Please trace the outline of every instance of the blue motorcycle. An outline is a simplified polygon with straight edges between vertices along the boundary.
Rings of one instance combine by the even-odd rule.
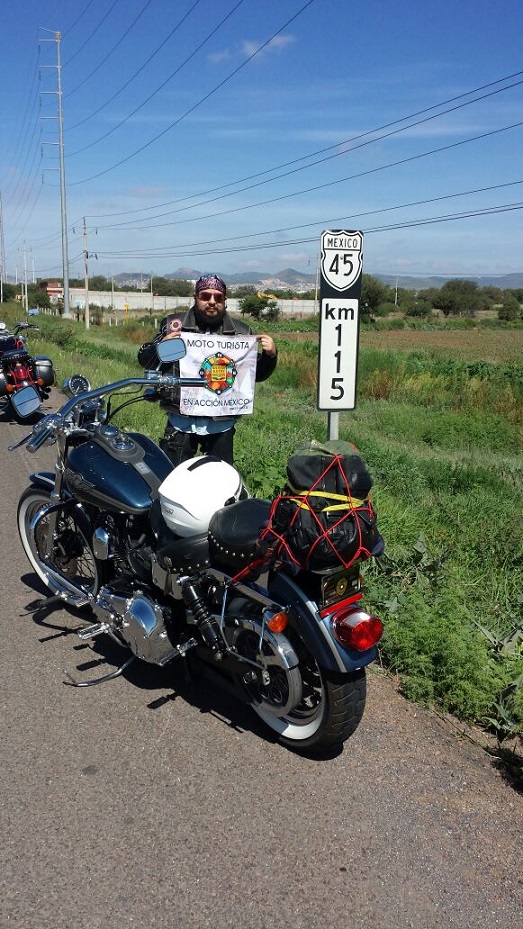
[[[383,625],[362,608],[360,564],[299,570],[292,561],[273,557],[275,549],[262,545],[273,503],[248,496],[238,471],[212,455],[189,460],[173,470],[170,460],[146,435],[119,430],[112,418],[127,403],[152,400],[177,386],[202,386],[201,379],[182,379],[150,370],[144,375],[93,389],[81,375],[69,379],[69,398],[57,412],[43,417],[23,441],[31,454],[50,442],[56,444],[56,469],[35,472],[18,505],[18,525],[21,541],[32,567],[51,595],[35,605],[37,610],[66,606],[91,610],[78,634],[84,642],[107,636],[130,652],[123,664],[99,678],[67,681],[81,688],[116,678],[135,660],[205,678],[250,706],[277,739],[298,752],[318,754],[344,742],[355,731],[363,715],[366,692],[365,667],[375,660]],[[186,352],[181,338],[159,344],[161,362],[173,362]]]

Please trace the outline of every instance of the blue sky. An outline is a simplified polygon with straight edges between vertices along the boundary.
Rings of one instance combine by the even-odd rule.
[[[62,273],[57,53],[61,62],[65,196],[70,277],[83,276],[85,244],[89,255],[89,274],[113,275],[128,270],[165,275],[183,267],[200,270],[273,272],[289,267],[315,274],[321,231],[334,228],[363,230],[366,273],[472,275],[522,271],[523,145],[522,0],[442,0],[438,5],[426,0],[369,0],[359,6],[334,0],[81,0],[24,0],[3,6],[0,46],[1,113],[0,186],[6,274],[48,277]]]

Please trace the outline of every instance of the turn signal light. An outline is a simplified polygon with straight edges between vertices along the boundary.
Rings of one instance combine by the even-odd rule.
[[[356,610],[349,613],[339,613],[333,616],[332,623],[334,635],[343,647],[360,651],[365,651],[376,645],[382,637],[383,631],[383,625],[380,619],[361,610]]]
[[[44,385],[44,381],[43,378],[38,377],[36,381],[37,385],[41,387]]]
[[[284,631],[288,623],[288,618],[286,612],[278,612],[273,614],[266,624],[267,626],[272,632],[279,633]]]
[[[6,391],[9,392],[9,393],[14,391],[15,389],[16,388],[12,385],[6,385]]]

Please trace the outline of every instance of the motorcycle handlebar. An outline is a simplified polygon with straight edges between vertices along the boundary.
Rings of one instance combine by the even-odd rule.
[[[60,416],[66,419],[73,409],[87,401],[101,398],[108,394],[116,392],[132,386],[146,386],[154,388],[165,388],[206,386],[206,381],[200,378],[182,378],[171,375],[163,375],[151,370],[146,377],[133,377],[99,387],[73,397],[59,410]]]
[[[50,439],[54,437],[56,429],[62,422],[61,417],[56,414],[51,414],[42,420],[35,426],[31,435],[26,443],[26,449],[29,453],[33,454]]]
[[[172,388],[178,386],[205,386],[206,382],[200,378],[182,378],[170,375],[161,375],[156,372],[150,372],[147,377],[125,379],[81,394],[73,397],[56,413],[50,414],[43,419],[35,426],[31,435],[25,441],[27,451],[33,454],[50,439],[55,438],[57,433],[67,420],[72,411],[78,406],[90,401],[133,385],[148,386],[156,389],[161,388]],[[144,399],[151,398],[144,395]]]
[[[43,431],[36,436],[32,436],[27,442],[26,445],[26,449],[29,453],[33,454],[50,438],[52,434],[52,430],[41,430]]]

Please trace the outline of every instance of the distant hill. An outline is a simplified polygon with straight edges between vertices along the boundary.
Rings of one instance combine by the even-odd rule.
[[[502,289],[514,289],[523,287],[523,273],[513,273],[501,275],[483,275],[479,276],[467,275],[442,276],[436,275],[397,275],[366,272],[387,284],[411,290],[423,290],[431,288],[439,288],[449,280],[459,278],[473,281],[481,287],[488,286],[496,286]],[[298,292],[313,289],[316,281],[316,274],[301,272],[291,268],[287,268],[273,273],[243,272],[228,274],[221,273],[219,269],[212,269],[223,278],[228,286],[253,285],[259,289],[272,290],[294,289]],[[118,286],[149,287],[150,272],[123,272],[113,278]],[[205,271],[182,267],[173,272],[160,275],[168,279],[197,280]]]
[[[512,273],[503,275],[486,275],[476,276],[472,275],[434,276],[415,276],[384,274],[373,274],[376,278],[392,286],[398,285],[400,287],[411,290],[417,290],[442,287],[448,280],[460,279],[473,281],[480,287],[495,286],[501,289],[515,289],[523,287],[523,273]]]

